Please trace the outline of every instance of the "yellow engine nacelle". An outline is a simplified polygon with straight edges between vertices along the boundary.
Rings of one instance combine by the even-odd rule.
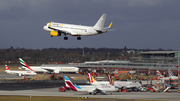
[[[52,36],[59,36],[58,32],[56,31],[51,31],[50,34]]]

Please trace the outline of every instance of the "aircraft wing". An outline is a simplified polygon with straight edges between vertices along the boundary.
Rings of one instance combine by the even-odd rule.
[[[91,93],[95,91],[95,89],[91,89],[93,90],[88,90],[88,93]]]
[[[101,90],[97,88],[96,88],[94,92],[99,93],[103,95],[107,94],[106,93],[106,91],[105,90]]]
[[[130,86],[124,86],[124,87],[128,88],[132,88],[137,86],[132,85]]]
[[[93,94],[96,94],[96,88],[92,89],[91,89],[86,92]]]
[[[42,69],[46,70],[50,72],[54,72],[54,69],[50,69],[44,68]]]
[[[68,34],[73,36],[77,36],[78,34],[72,31],[68,30],[57,30],[60,32],[64,34]]]

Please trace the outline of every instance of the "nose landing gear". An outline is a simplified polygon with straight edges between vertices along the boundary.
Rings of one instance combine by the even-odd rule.
[[[64,37],[64,40],[68,40],[68,37]]]

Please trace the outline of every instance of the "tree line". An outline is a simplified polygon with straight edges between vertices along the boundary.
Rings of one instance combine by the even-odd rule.
[[[0,63],[1,65],[6,63],[8,62],[14,64],[19,64],[19,62],[18,58],[21,58],[29,64],[46,64],[50,62],[63,62],[64,64],[71,63],[81,63],[87,61],[109,60],[129,60],[129,57],[135,56],[134,57],[139,55],[138,52],[145,51],[158,51],[156,50],[165,51],[162,49],[128,49],[125,45],[125,47],[121,49],[115,48],[89,48],[85,47],[84,50],[84,55],[83,53],[83,49],[81,48],[55,48],[37,49],[31,49],[19,48],[13,49],[15,48],[11,47],[7,49],[0,49]]]

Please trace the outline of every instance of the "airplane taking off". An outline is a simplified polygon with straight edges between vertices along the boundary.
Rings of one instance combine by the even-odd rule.
[[[115,91],[119,91],[119,89],[112,85],[83,85],[77,86],[79,85],[74,85],[67,76],[64,76],[65,83],[66,87],[70,87],[72,90],[77,91],[85,91],[89,93],[89,94],[93,94],[96,95],[97,93],[106,94],[106,91],[112,92]]]
[[[78,73],[79,72],[79,68],[77,67],[44,67],[38,66],[30,67],[20,58],[19,57],[20,64],[21,62],[22,67],[19,67],[19,69],[30,70],[30,71],[43,72],[55,73],[66,72],[73,72]]]
[[[107,29],[111,27],[112,23],[112,21],[109,26],[109,27],[104,28],[105,21],[106,19],[106,15],[108,14],[103,14],[94,26],[88,26],[76,25],[72,24],[58,23],[54,22],[50,21],[52,22],[46,24],[43,28],[44,30],[49,31],[50,31],[50,33],[51,37],[56,36],[61,36],[61,34],[64,34],[64,36],[65,34],[64,40],[68,40],[68,37],[66,35],[77,36],[78,36],[77,39],[77,40],[81,40],[81,37],[79,36],[88,36],[95,35],[107,32],[108,31]]]
[[[9,66],[5,65],[5,70],[6,68],[5,72],[9,74],[17,74],[19,76],[32,75],[36,75],[36,72],[32,71],[12,71],[7,67]]]

